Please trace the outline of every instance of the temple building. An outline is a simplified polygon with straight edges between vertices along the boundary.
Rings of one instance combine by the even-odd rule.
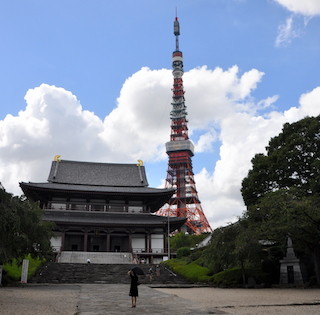
[[[153,214],[170,199],[175,190],[166,188],[162,189],[148,187],[145,169],[141,161],[137,164],[121,164],[85,162],[62,160],[56,157],[52,164],[47,183],[20,182],[20,186],[27,198],[38,202],[44,213],[43,220],[54,222],[54,236],[52,240],[52,244],[59,257],[67,254],[78,252],[87,253],[87,258],[92,253],[114,252],[121,253],[127,253],[126,257],[134,257],[147,263],[157,263],[168,257],[167,234],[181,227],[185,222],[187,218],[167,217],[160,216]]]

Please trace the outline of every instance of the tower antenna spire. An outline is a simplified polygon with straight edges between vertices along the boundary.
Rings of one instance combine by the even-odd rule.
[[[187,114],[184,95],[183,78],[183,55],[179,48],[180,25],[176,14],[174,22],[174,33],[176,40],[176,48],[172,55],[173,81],[172,109],[170,113],[171,123],[171,130],[170,141],[166,143],[166,152],[169,158],[166,182],[166,188],[174,188],[175,192],[167,204],[158,211],[158,215],[168,216],[183,217],[187,218],[186,222],[182,229],[188,232],[198,234],[212,231],[203,211],[197,193],[192,166],[192,161],[191,159],[194,154],[194,145],[188,138]]]
[[[174,34],[176,38],[176,51],[179,51],[179,43],[180,27],[179,22],[177,14],[177,7],[176,9],[176,15],[174,23]]]

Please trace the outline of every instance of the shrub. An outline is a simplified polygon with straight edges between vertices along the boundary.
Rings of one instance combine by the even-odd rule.
[[[177,252],[177,258],[180,258],[184,257],[189,256],[191,251],[189,247],[182,247],[178,249]]]
[[[215,274],[210,278],[210,282],[216,286],[229,287],[234,287],[243,286],[242,270],[238,267],[234,267]],[[257,269],[245,269],[246,279],[251,278],[253,278],[257,284],[265,284],[269,285],[270,279],[270,278],[269,274]]]
[[[231,287],[238,286],[243,283],[242,282],[242,273],[241,268],[235,267],[236,268],[231,268],[215,274],[211,277],[210,282],[217,286],[227,287]]]
[[[19,261],[17,259],[13,259],[11,263],[5,264],[3,267],[8,277],[14,280],[19,280],[21,277],[22,265],[22,261],[23,260]],[[42,265],[43,261],[43,259],[37,258],[32,258],[31,255],[28,255],[24,258],[29,260],[28,274],[28,278],[32,277],[35,273],[38,268]]]
[[[197,260],[200,258],[201,258],[201,257],[203,253],[203,248],[199,248],[201,249],[195,249],[191,251],[190,258],[192,261],[196,261]],[[198,261],[196,262],[198,263]]]

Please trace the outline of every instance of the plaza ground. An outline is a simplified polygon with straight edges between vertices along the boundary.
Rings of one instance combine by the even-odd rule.
[[[42,314],[51,315],[55,314],[72,315],[79,314],[86,315],[115,314],[166,314],[170,313],[178,315],[194,314],[241,314],[249,315],[266,314],[271,315],[320,314],[320,289],[226,289],[197,287],[193,288],[151,288],[146,285],[139,286],[139,295],[137,308],[131,308],[130,296],[128,296],[129,284],[73,284],[69,285],[61,284],[51,284],[45,285],[29,284],[23,287],[12,287],[0,288],[0,314],[11,315],[35,315]]]

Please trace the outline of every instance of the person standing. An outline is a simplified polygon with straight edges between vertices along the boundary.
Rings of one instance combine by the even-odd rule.
[[[152,266],[149,270],[149,276],[150,284],[152,282],[153,278],[153,271]]]
[[[160,277],[160,265],[156,265],[156,276],[159,277]]]
[[[128,273],[131,279],[130,289],[129,294],[130,297],[131,295],[132,306],[133,308],[136,307],[136,303],[138,295],[138,277],[134,271],[132,270],[131,269]]]

